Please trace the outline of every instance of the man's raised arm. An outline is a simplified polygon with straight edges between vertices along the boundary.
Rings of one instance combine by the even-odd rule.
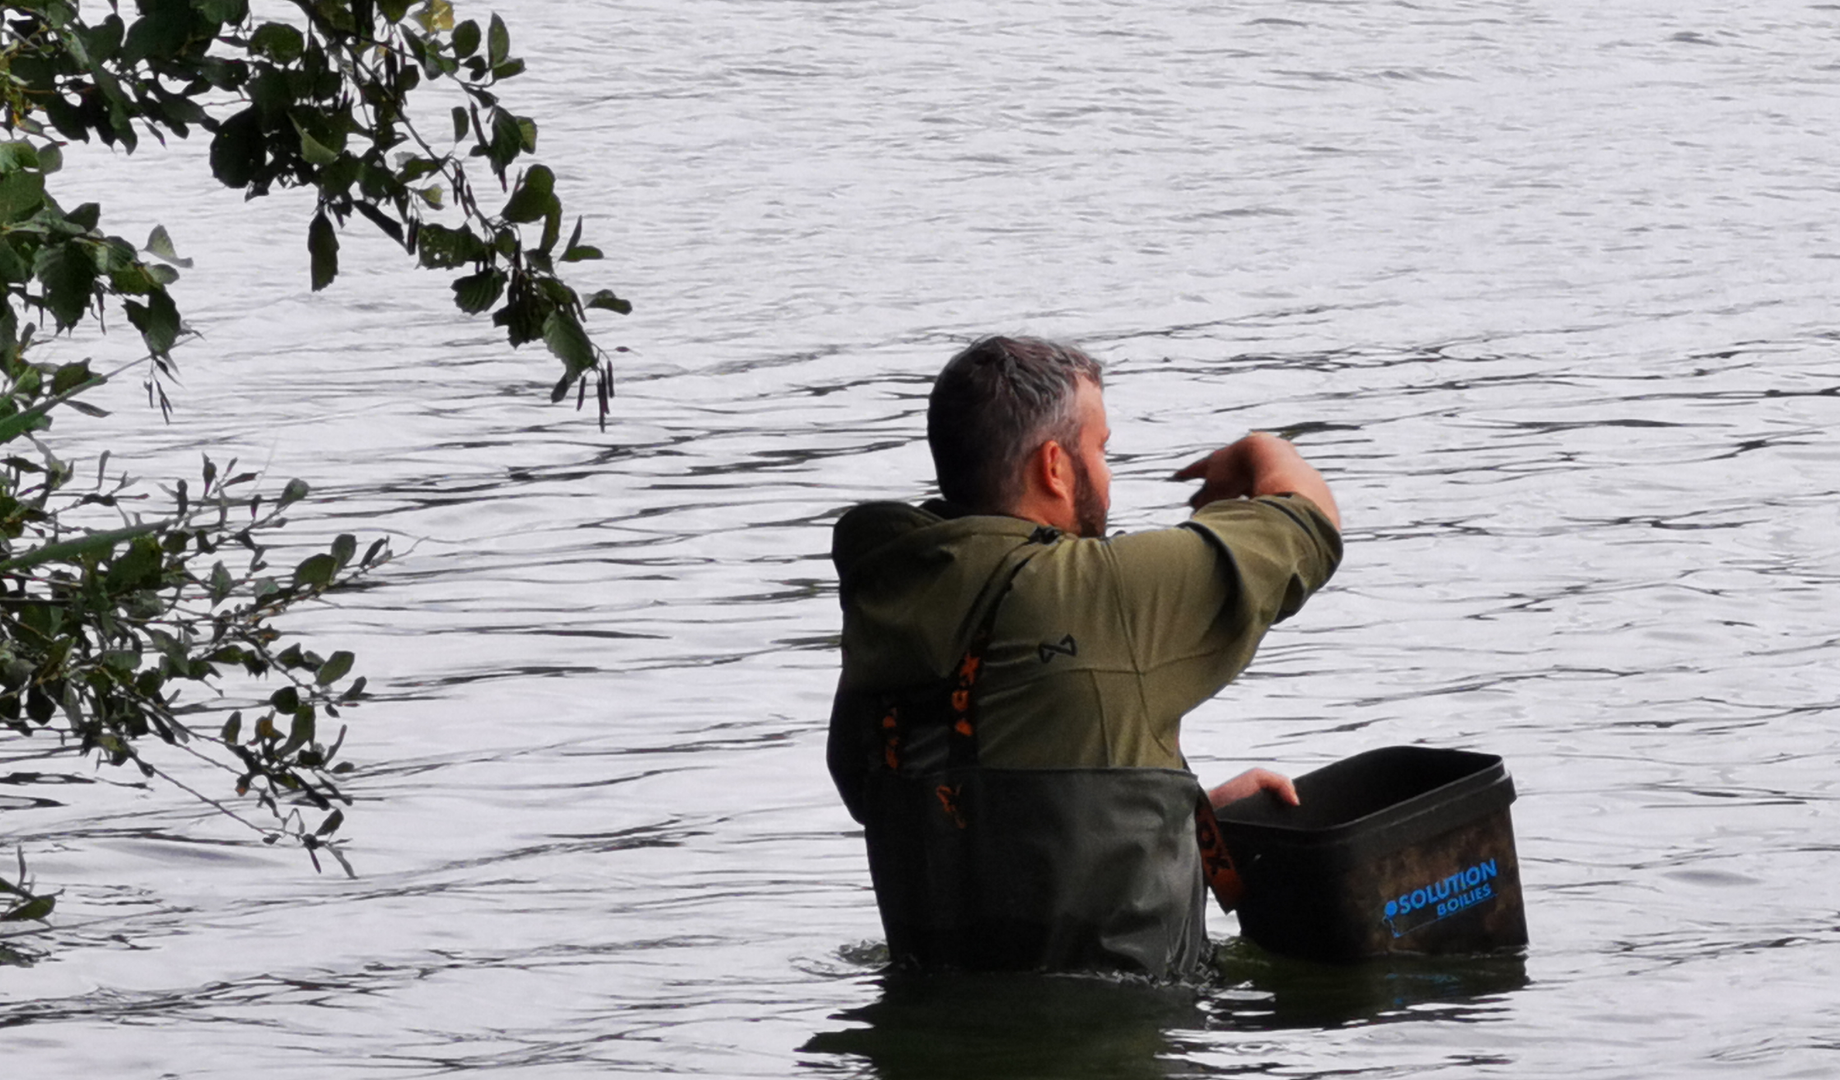
[[[1203,479],[1203,487],[1189,501],[1193,509],[1221,499],[1288,494],[1302,495],[1316,505],[1339,531],[1342,525],[1334,498],[1320,473],[1306,462],[1290,442],[1268,433],[1255,432],[1186,466],[1174,475],[1174,480]]]

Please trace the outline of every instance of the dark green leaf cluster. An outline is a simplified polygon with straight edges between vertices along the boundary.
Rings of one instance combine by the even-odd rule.
[[[501,84],[525,70],[502,19],[458,21],[450,0],[290,0],[294,18],[274,21],[253,18],[246,0],[140,0],[125,18],[117,4],[101,19],[87,21],[72,0],[24,0],[9,5],[0,32],[0,126],[28,137],[0,155],[0,222],[38,229],[38,246],[26,253],[29,237],[9,231],[12,256],[0,245],[0,277],[35,283],[32,298],[67,328],[106,293],[121,295],[154,356],[163,356],[179,332],[178,314],[164,291],[166,264],[147,264],[131,246],[94,234],[93,206],[64,214],[50,198],[43,179],[59,161],[56,137],[136,148],[142,133],[186,137],[196,128],[211,135],[210,167],[221,182],[254,198],[279,187],[314,188],[318,204],[306,230],[310,281],[316,291],[332,283],[339,270],[339,229],[355,215],[365,219],[430,268],[454,272],[455,305],[469,313],[489,313],[513,346],[540,339],[564,366],[552,399],[559,399],[586,374],[595,373],[605,423],[612,368],[583,325],[589,308],[628,313],[630,304],[605,288],[585,298],[559,276],[558,265],[600,259],[602,251],[582,242],[581,220],[562,243],[565,214],[551,169],[533,161],[539,127],[500,100]],[[455,88],[465,103],[452,108],[451,139],[418,129],[409,112],[410,96],[426,81]],[[481,167],[501,194],[490,199],[474,185]],[[62,242],[61,228],[83,233],[81,249]]]
[[[214,176],[253,199],[279,188],[311,188],[317,199],[305,233],[311,287],[325,289],[339,274],[339,230],[360,216],[427,267],[452,273],[456,306],[494,319],[514,346],[541,339],[564,366],[553,400],[576,388],[580,405],[592,372],[605,424],[612,368],[583,325],[590,308],[628,313],[629,303],[605,288],[583,298],[558,275],[559,267],[602,258],[583,238],[579,216],[564,243],[565,214],[552,170],[533,160],[539,128],[500,101],[501,84],[524,70],[503,20],[459,21],[449,0],[287,0],[287,19],[254,18],[247,0],[141,0],[80,8],[74,0],[12,0],[0,9],[0,312],[0,737],[56,737],[68,749],[162,776],[143,750],[161,743],[215,764],[274,817],[260,826],[204,793],[198,796],[274,841],[286,835],[341,862],[343,726],[329,739],[325,730],[365,693],[350,651],[322,655],[283,643],[272,622],[292,605],[318,598],[390,557],[381,540],[363,552],[350,534],[284,570],[270,566],[271,535],[308,490],[296,480],[266,505],[251,474],[204,459],[196,487],[181,479],[154,496],[101,460],[81,470],[58,457],[44,439],[60,409],[106,416],[80,396],[107,381],[86,363],[41,363],[34,319],[64,333],[119,306],[147,349],[149,395],[169,407],[163,383],[186,329],[168,288],[188,266],[162,227],[139,246],[101,231],[98,205],[63,206],[53,191],[66,143],[93,140],[133,152],[145,137],[208,135]],[[445,83],[462,101],[433,138],[411,121],[409,98],[424,83]],[[33,893],[22,859],[17,882],[0,877],[0,921],[43,919],[55,899]],[[248,678],[281,684],[218,722]]]
[[[294,604],[316,598],[389,557],[384,541],[376,541],[359,557],[356,537],[345,535],[286,571],[270,566],[268,537],[308,489],[294,480],[269,504],[252,491],[257,475],[204,458],[196,488],[182,478],[165,491],[158,517],[134,480],[108,474],[106,454],[90,484],[39,444],[37,456],[14,454],[0,463],[0,725],[19,736],[54,732],[66,746],[153,775],[159,771],[138,749],[147,738],[188,749],[234,773],[238,794],[252,794],[280,823],[263,831],[270,841],[289,834],[344,861],[329,841],[343,819],[338,803],[349,803],[333,778],[351,767],[337,758],[344,734],[322,739],[321,724],[362,697],[365,680],[349,678],[355,658],[343,650],[323,658],[296,645],[281,647],[272,619]],[[10,387],[0,398],[0,451],[34,439],[33,431],[52,421],[51,410],[100,383],[82,363],[45,371],[16,355],[3,372]],[[225,675],[278,677],[285,684],[245,721],[242,709],[201,741],[192,719],[209,709]],[[327,814],[314,830],[299,823],[302,806]],[[222,745],[223,754],[205,754],[198,743]]]
[[[32,309],[50,315],[59,331],[73,327],[112,296],[119,298],[155,362],[165,365],[183,330],[179,314],[166,286],[178,277],[176,267],[190,265],[178,258],[164,229],[156,229],[144,249],[99,231],[100,208],[91,202],[67,211],[47,191],[47,178],[61,167],[61,152],[56,144],[19,140],[0,142],[0,289],[0,362],[11,363],[30,342],[21,332],[21,316]]]

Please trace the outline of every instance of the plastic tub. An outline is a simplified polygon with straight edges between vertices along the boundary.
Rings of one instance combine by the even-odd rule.
[[[1394,953],[1435,954],[1491,952],[1525,947],[1527,935],[1509,808],[1516,794],[1500,757],[1479,753],[1406,746],[1367,751],[1295,779],[1302,806],[1289,807],[1266,792],[1229,804],[1216,812],[1227,851],[1244,889],[1238,907],[1243,935],[1272,952],[1315,959],[1348,961]]]

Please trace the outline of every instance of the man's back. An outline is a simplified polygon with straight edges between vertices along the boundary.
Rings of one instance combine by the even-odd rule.
[[[1340,558],[1340,535],[1312,504],[1297,496],[1210,503],[1181,527],[1098,539],[1073,538],[1006,515],[961,515],[945,504],[870,503],[853,509],[837,525],[833,550],[844,605],[842,692],[878,694],[947,677],[971,644],[981,599],[998,602],[978,686],[980,759],[987,765],[1010,767],[1184,767],[1177,742],[1180,717],[1216,693],[1246,666],[1268,626],[1291,614],[1329,577]],[[1009,558],[1021,561],[1001,598],[984,596],[1000,566]]]
[[[1250,659],[1268,625],[1292,612],[1331,574],[1340,555],[1339,534],[1308,499],[1283,496],[1211,503],[1182,527],[1105,539],[1070,537],[1013,516],[960,514],[947,505],[867,504],[839,521],[834,544],[844,610],[844,667],[832,719],[829,761],[845,803],[869,827],[872,870],[896,955],[932,953],[964,966],[1108,966],[1162,973],[1197,949],[1199,879],[1190,817],[1200,792],[1178,750],[1179,718],[1225,685]],[[1085,940],[1120,920],[1135,927],[1122,953]],[[994,886],[1009,898],[1001,904],[966,897]],[[1142,930],[1163,921],[1163,942]],[[1004,929],[957,925],[995,919]],[[1031,877],[1013,866],[1045,862]],[[993,940],[1014,946],[988,955]],[[916,935],[914,917],[931,924]]]

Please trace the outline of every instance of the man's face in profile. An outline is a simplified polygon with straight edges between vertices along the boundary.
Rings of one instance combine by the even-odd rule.
[[[1101,389],[1089,380],[1079,379],[1074,405],[1080,421],[1079,447],[1069,448],[1074,475],[1074,505],[1078,536],[1100,538],[1106,533],[1111,473],[1105,457],[1110,435]]]

